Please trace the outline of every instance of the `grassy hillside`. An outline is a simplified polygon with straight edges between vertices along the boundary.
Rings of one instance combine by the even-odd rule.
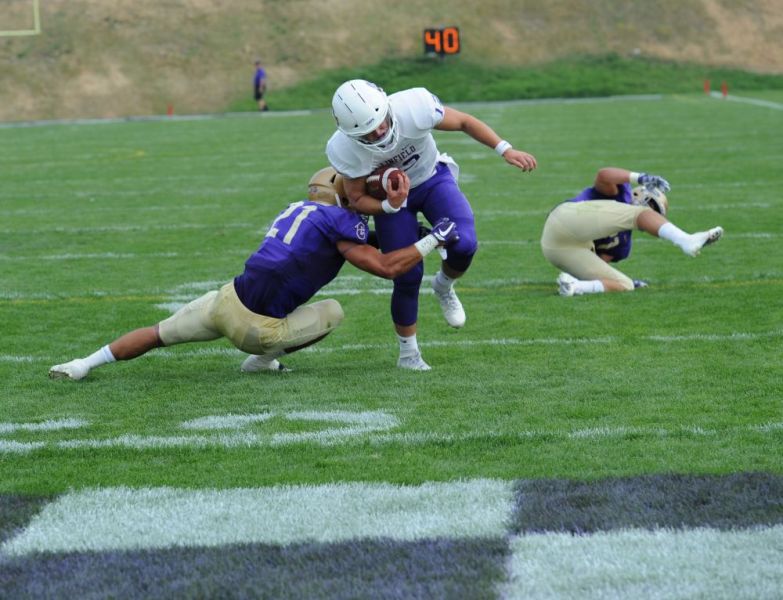
[[[623,57],[614,55],[570,57],[544,64],[528,67],[489,67],[461,60],[420,58],[407,60],[384,60],[376,65],[327,71],[314,78],[273,93],[267,98],[275,110],[307,109],[329,106],[333,92],[340,83],[350,78],[364,78],[377,82],[389,91],[424,85],[446,102],[499,101],[512,99],[569,98],[638,94],[696,92],[703,89],[705,80],[717,91],[725,81],[730,91],[783,90],[783,75],[762,75],[736,69],[710,67],[652,59]],[[230,111],[255,110],[253,98],[243,97],[230,105]]]
[[[423,6],[413,0],[384,3],[373,0],[343,0],[339,2],[259,0],[121,0],[111,3],[100,0],[47,0],[41,3],[41,35],[0,38],[0,120],[164,114],[170,105],[176,113],[215,112],[234,107],[249,97],[254,59],[260,57],[269,71],[271,97],[295,84],[312,80],[331,70],[356,70],[385,61],[384,71],[399,60],[408,65],[422,55],[421,31],[428,26],[455,25],[460,28],[464,52],[453,62],[499,80],[518,79],[516,69],[530,69],[571,56],[621,56],[663,60],[768,73],[783,73],[783,55],[778,51],[783,27],[783,5],[777,0],[591,0],[488,0],[479,4],[471,0],[433,0]],[[33,0],[10,0],[0,13],[0,30],[27,29]],[[473,99],[477,92],[523,94],[527,88],[507,87],[504,82],[465,91]],[[561,89],[574,89],[584,83],[551,76]],[[541,93],[541,80],[531,91]]]

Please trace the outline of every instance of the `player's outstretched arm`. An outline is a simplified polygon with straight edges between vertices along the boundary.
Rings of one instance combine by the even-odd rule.
[[[456,224],[445,217],[436,223],[429,234],[410,246],[387,253],[381,253],[375,248],[365,244],[359,244],[346,240],[341,240],[337,242],[338,249],[348,262],[360,269],[382,278],[393,279],[408,271],[438,246],[445,246],[459,239]]]
[[[434,129],[446,131],[462,131],[479,142],[494,149],[509,164],[525,171],[531,171],[536,168],[537,162],[534,156],[526,152],[513,148],[511,144],[503,139],[488,125],[474,116],[448,107],[444,107],[444,118]]]
[[[594,184],[595,188],[602,193],[609,196],[617,196],[619,184],[629,183],[633,186],[642,185],[650,189],[656,189],[664,193],[670,191],[671,187],[668,181],[660,176],[647,173],[638,173],[630,171],[626,169],[614,167],[604,167],[597,172]]]

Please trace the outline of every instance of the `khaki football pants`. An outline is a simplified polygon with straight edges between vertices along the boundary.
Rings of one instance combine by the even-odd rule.
[[[581,280],[593,280],[600,279],[617,281],[627,290],[633,290],[633,280],[600,258],[594,251],[593,240],[614,235],[621,231],[635,229],[637,216],[649,207],[632,205],[610,200],[596,200],[582,202],[565,202],[560,204],[549,214],[542,233],[541,246],[545,258],[556,267]]]
[[[298,307],[286,317],[281,319],[253,313],[242,304],[235,291],[234,284],[230,282],[217,291],[211,291],[181,308],[176,313],[159,324],[159,337],[166,346],[189,342],[206,341],[226,337],[240,350],[252,354],[279,356],[287,351],[293,351],[316,341],[331,332],[342,322],[344,315],[341,305],[335,300],[329,299]]]

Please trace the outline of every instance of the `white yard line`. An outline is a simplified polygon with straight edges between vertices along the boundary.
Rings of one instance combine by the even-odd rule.
[[[723,96],[722,93],[713,91],[710,95],[714,98],[723,99],[734,102],[749,104],[762,107],[775,109],[776,110],[783,110],[783,104],[777,102],[754,98],[744,97],[732,95]]]
[[[624,338],[615,336],[596,336],[598,337],[550,338],[491,338],[475,340],[432,340],[418,342],[421,347],[465,347],[512,346],[601,345],[624,342]],[[764,332],[735,332],[724,334],[695,333],[680,335],[654,335],[638,336],[636,339],[662,343],[688,343],[696,341],[709,342],[742,342],[783,337],[783,329]],[[167,359],[172,358],[214,356],[246,356],[240,350],[229,348],[212,348],[204,347],[191,350],[176,351],[161,349],[151,351],[145,358]],[[315,345],[301,350],[302,353],[341,353],[349,351],[385,350],[390,347],[386,342],[375,344],[345,344],[337,346]],[[29,356],[0,354],[0,362],[25,362],[50,363],[58,359],[48,356]]]
[[[403,486],[384,483],[346,483],[219,490],[190,490],[170,488],[103,488],[70,492],[44,507],[23,530],[0,546],[0,556],[22,556],[38,552],[76,552],[181,547],[210,547],[246,543],[288,544],[309,542],[328,543],[366,538],[384,538],[406,541],[436,538],[471,538],[504,537],[514,509],[513,482],[487,479],[426,483],[413,486]]]
[[[70,450],[79,449],[115,449],[136,450],[186,448],[192,449],[225,448],[266,448],[293,445],[312,445],[324,447],[359,445],[383,446],[393,444],[416,446],[438,443],[461,443],[502,439],[524,442],[534,440],[574,440],[588,442],[626,438],[630,436],[660,439],[683,437],[712,437],[734,433],[754,433],[762,435],[776,435],[783,427],[783,422],[766,422],[721,429],[713,429],[687,423],[676,427],[648,427],[634,426],[594,427],[571,430],[552,430],[538,429],[509,432],[481,429],[459,434],[426,431],[412,432],[393,432],[404,423],[390,411],[294,411],[251,414],[210,415],[182,422],[177,430],[193,433],[170,435],[147,435],[127,433],[111,438],[73,438],[62,440],[21,442],[0,437],[0,454],[25,454],[42,449]],[[16,432],[45,432],[84,428],[90,422],[75,418],[32,423],[0,423],[0,435],[11,435]],[[276,432],[273,418],[322,425],[323,429],[298,433]]]
[[[541,599],[578,598],[587,600],[605,598],[727,598],[731,597],[764,598],[778,597],[783,583],[783,525],[724,531],[704,527],[682,530],[665,529],[651,530],[630,529],[581,535],[566,533],[524,534],[511,539],[511,555],[507,565],[509,580],[500,586],[500,598],[537,598]]]

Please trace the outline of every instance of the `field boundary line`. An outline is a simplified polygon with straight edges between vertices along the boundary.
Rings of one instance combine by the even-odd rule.
[[[783,103],[754,98],[731,95],[724,96],[719,92],[714,91],[709,94],[714,98],[758,106],[775,109],[776,110],[783,110]]]
[[[617,426],[589,427],[571,430],[552,430],[536,429],[507,432],[492,430],[478,430],[457,434],[428,431],[389,432],[400,424],[393,422],[334,428],[298,434],[276,432],[262,433],[243,429],[253,423],[249,418],[243,426],[221,431],[201,429],[199,433],[172,435],[150,435],[126,433],[107,438],[76,438],[61,440],[20,442],[16,440],[0,438],[0,455],[23,455],[40,450],[55,449],[59,451],[121,449],[134,451],[181,449],[227,449],[270,448],[295,445],[308,445],[324,447],[402,444],[409,446],[432,444],[454,444],[485,441],[510,440],[515,442],[536,441],[568,441],[581,442],[644,437],[660,439],[684,437],[715,438],[729,434],[741,434],[776,435],[783,430],[783,422],[768,421],[721,428],[711,428],[693,424],[684,424],[677,426]],[[74,423],[67,426],[39,426],[35,424],[21,424],[5,423],[7,434],[16,431],[42,431],[80,428],[80,419],[71,419]],[[390,414],[386,413],[392,421],[397,419]]]
[[[309,109],[278,111],[270,111],[260,114],[253,112],[235,112],[182,115],[143,115],[120,117],[68,119],[35,120],[12,122],[0,122],[0,129],[8,129],[65,125],[96,125],[141,122],[172,121],[198,121],[237,118],[260,118],[264,119],[293,116],[307,116],[329,112],[329,108]],[[500,107],[521,105],[558,104],[581,104],[632,101],[654,101],[663,99],[663,94],[649,94],[645,95],[620,95],[579,98],[553,98],[474,102],[454,102],[453,106],[496,106]]]
[[[480,340],[437,340],[423,341],[418,344],[425,348],[448,347],[497,346],[580,345],[622,343],[626,338],[617,336],[599,336],[580,338],[492,338]],[[652,342],[667,343],[696,342],[740,342],[783,337],[783,329],[764,332],[734,332],[726,334],[715,334],[697,333],[678,335],[643,335],[634,338]],[[145,355],[144,358],[174,358],[208,356],[245,356],[243,352],[234,348],[199,348],[194,350],[177,351],[170,349],[156,349]],[[313,346],[300,350],[302,354],[325,354],[337,352],[377,350],[388,350],[392,345],[385,343],[375,344],[345,344],[338,346]],[[50,356],[40,356],[0,354],[0,363],[5,362],[15,363],[26,362],[32,363],[49,362],[56,360]]]

